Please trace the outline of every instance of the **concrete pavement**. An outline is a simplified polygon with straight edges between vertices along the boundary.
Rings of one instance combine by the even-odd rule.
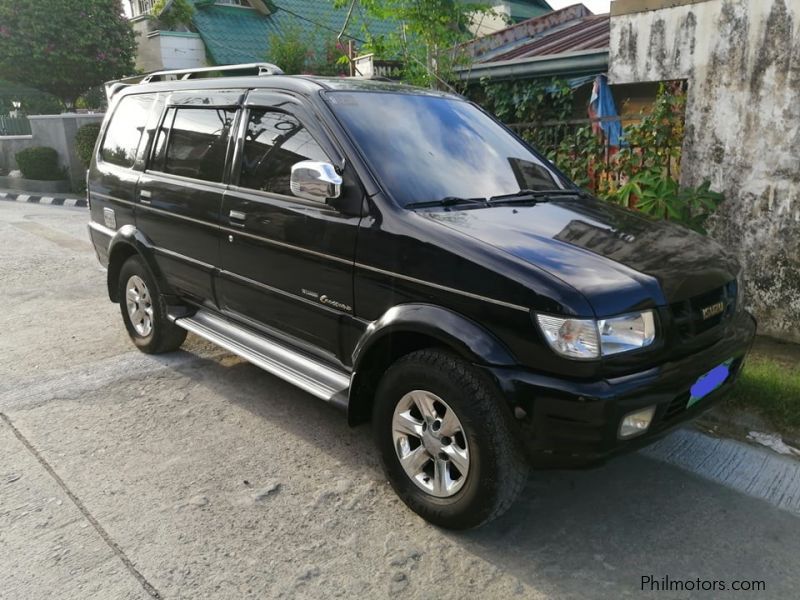
[[[0,598],[325,598],[329,597],[518,598],[792,598],[800,587],[800,521],[794,513],[668,463],[668,456],[641,452],[591,471],[534,473],[521,500],[505,517],[478,531],[457,534],[441,531],[421,521],[404,507],[383,479],[367,427],[350,429],[336,410],[191,335],[182,351],[157,358],[138,353],[128,341],[117,310],[105,297],[104,275],[86,239],[86,210],[5,203],[0,206],[0,414]],[[642,576],[680,580],[763,580],[766,590],[758,592],[642,592]]]

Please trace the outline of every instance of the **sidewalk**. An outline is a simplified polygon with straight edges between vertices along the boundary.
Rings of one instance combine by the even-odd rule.
[[[87,207],[87,202],[85,197],[80,196],[73,194],[62,193],[45,195],[32,192],[25,192],[10,190],[0,189],[0,200],[19,202],[33,203],[49,205],[73,207]]]

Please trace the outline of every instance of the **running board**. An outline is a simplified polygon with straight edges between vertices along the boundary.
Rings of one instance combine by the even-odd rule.
[[[257,334],[225,318],[201,309],[192,316],[174,318],[175,324],[197,335],[206,339],[278,377],[319,398],[337,405],[341,408],[347,407],[350,378],[348,374],[317,361],[265,336]]]

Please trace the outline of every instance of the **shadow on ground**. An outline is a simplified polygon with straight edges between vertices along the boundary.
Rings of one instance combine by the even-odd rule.
[[[795,516],[669,465],[634,453],[593,470],[533,472],[522,498],[507,514],[482,529],[464,533],[445,532],[428,526],[432,535],[443,535],[473,555],[491,563],[537,589],[558,598],[585,597],[589,589],[592,597],[640,596],[642,576],[687,580],[766,580],[767,598],[795,594],[799,582],[800,522]],[[209,390],[332,455],[346,470],[343,476],[382,479],[369,425],[351,429],[339,411],[246,363],[202,360],[177,369],[194,378],[200,373]],[[393,510],[406,511],[400,503]]]

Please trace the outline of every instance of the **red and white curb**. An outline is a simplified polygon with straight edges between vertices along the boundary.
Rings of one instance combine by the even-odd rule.
[[[0,200],[47,205],[74,207],[87,207],[87,202],[85,198],[46,196],[27,194],[20,194],[8,192],[0,192]]]

